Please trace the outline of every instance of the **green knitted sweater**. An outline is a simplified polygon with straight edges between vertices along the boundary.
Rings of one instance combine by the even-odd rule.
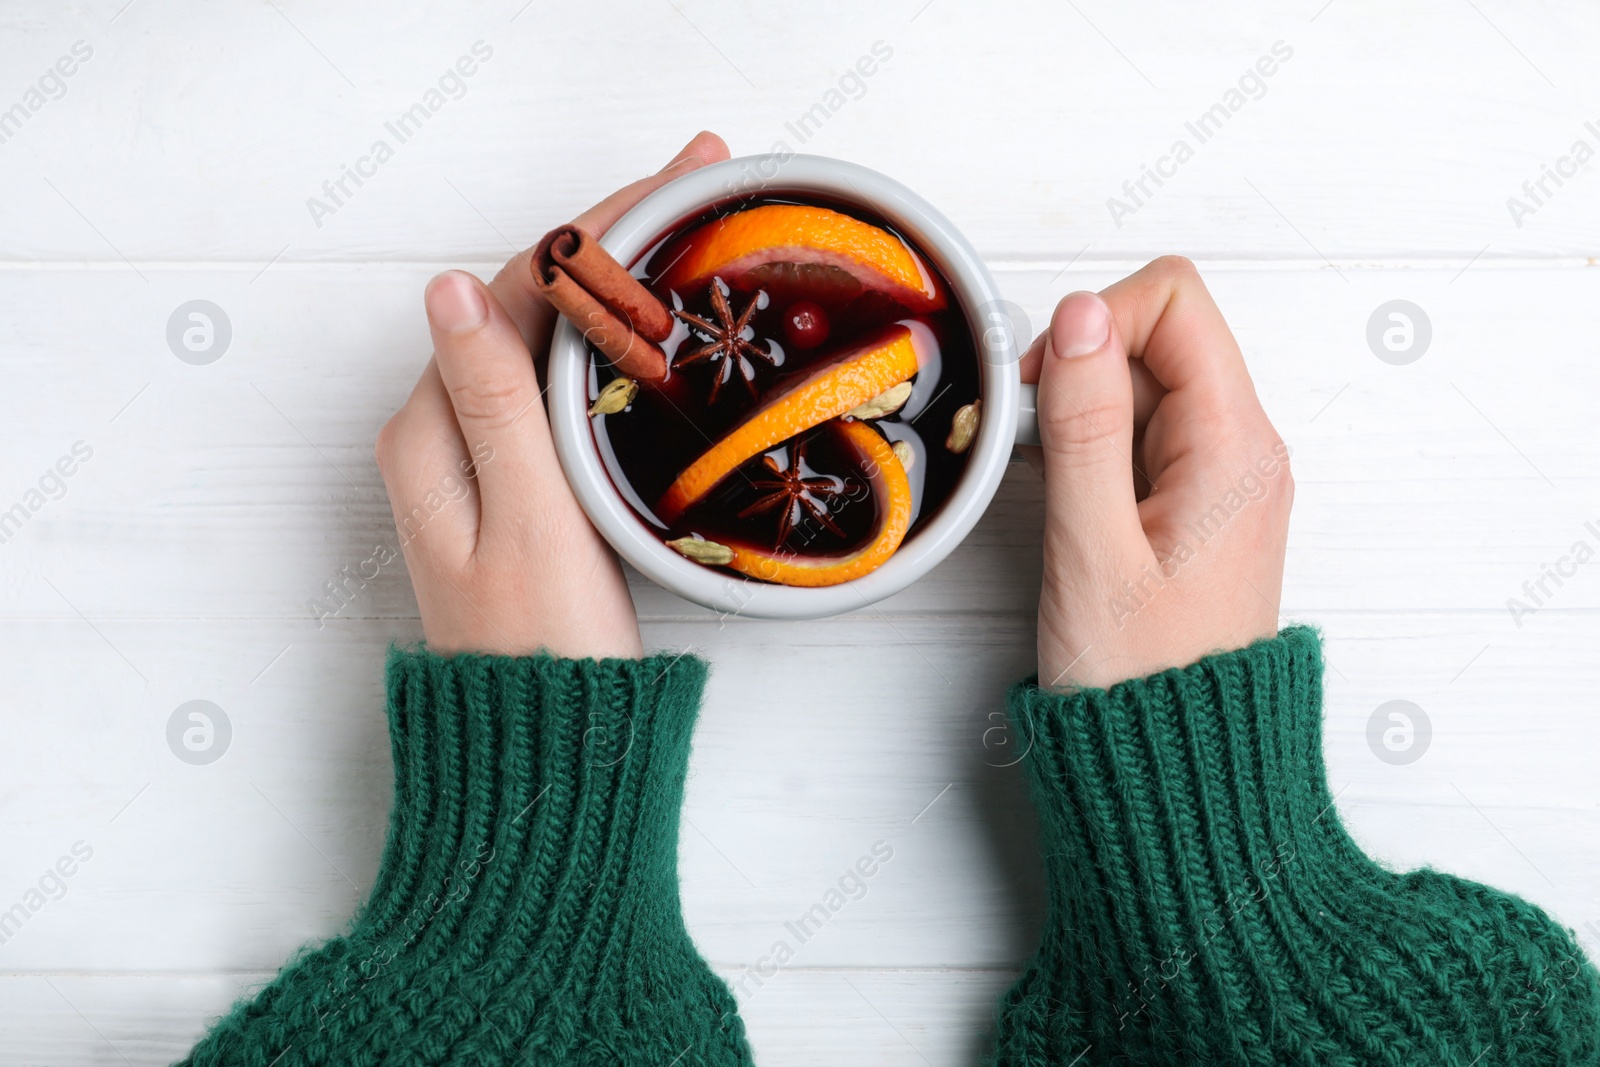
[[[1571,937],[1523,900],[1427,869],[1398,875],[1369,860],[1344,832],[1327,787],[1321,752],[1321,657],[1315,633],[1294,628],[1267,642],[1107,690],[1055,695],[1024,682],[1009,697],[1040,819],[1051,900],[1038,953],[1000,1004],[995,1067],[1597,1067],[1600,1063],[1600,980]],[[219,1022],[183,1063],[187,1067],[514,1067],[743,1067],[753,1063],[731,993],[698,956],[680,917],[676,866],[677,830],[690,737],[707,668],[691,656],[600,662],[393,651],[387,672],[396,801],[377,883],[349,932],[292,961],[277,978]]]
[[[1398,875],[1370,860],[1344,831],[1328,789],[1322,751],[1322,662],[1316,633],[1297,627],[1245,649],[1111,688],[1058,696],[1025,682],[1009,694],[1018,735],[1032,742],[1026,764],[1041,824],[1050,906],[1038,952],[1001,1003],[995,1064],[1010,1067],[1178,1067],[1285,1067],[1590,1067],[1600,1062],[1600,981],[1571,936],[1533,906],[1513,896],[1428,869]]]
[[[732,994],[700,958],[681,920],[676,868],[679,815],[690,741],[707,667],[691,656],[595,661],[469,655],[449,657],[395,650],[388,663],[388,710],[395,775],[394,811],[376,885],[349,932],[290,963],[275,980],[219,1022],[183,1063],[195,1067],[437,1067],[552,1067],[730,1067],[752,1063]]]

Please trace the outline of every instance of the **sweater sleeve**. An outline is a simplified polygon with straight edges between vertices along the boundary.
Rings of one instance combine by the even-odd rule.
[[[636,919],[638,908],[677,908],[676,844],[690,740],[706,674],[705,662],[692,656],[602,661],[480,655],[441,656],[427,652],[392,650],[388,662],[388,712],[395,781],[393,812],[380,875],[362,920],[372,934],[396,933],[410,942],[446,941],[458,963],[517,938],[520,947],[560,948],[544,962],[567,973],[550,979],[592,981],[615,924]]]
[[[1391,1065],[1426,1063],[1589,1064],[1600,1062],[1600,984],[1572,937],[1526,901],[1434,870],[1397,874],[1368,858],[1344,830],[1329,789],[1322,751],[1322,657],[1316,632],[1296,627],[1252,646],[1111,688],[1059,695],[1027,682],[1012,688],[1009,703],[1040,820],[1050,904],[1039,951],[1001,1005],[997,1064],[1141,1063],[1151,1067],[1179,1063]]]
[[[449,1063],[658,1063],[747,1064],[748,1051],[731,993],[701,960],[681,920],[677,874],[678,826],[692,731],[707,670],[703,660],[685,655],[602,661],[390,651],[387,708],[395,776],[390,826],[376,883],[348,933],[294,959],[272,983],[221,1020],[185,1063],[253,1067],[365,1063],[410,1067]]]

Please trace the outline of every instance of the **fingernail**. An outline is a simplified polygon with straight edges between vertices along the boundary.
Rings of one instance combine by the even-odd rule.
[[[478,286],[468,275],[459,271],[446,271],[432,280],[425,294],[425,302],[430,319],[438,328],[451,333],[464,332],[481,326],[487,319],[488,310]]]
[[[696,142],[705,131],[701,131],[694,136],[667,165],[663,167],[661,173],[675,169],[697,159],[696,154],[691,151]]]
[[[1097,294],[1090,292],[1077,292],[1065,297],[1056,313],[1051,334],[1052,349],[1057,357],[1072,358],[1088,355],[1103,348],[1110,340],[1111,318],[1108,307]]]

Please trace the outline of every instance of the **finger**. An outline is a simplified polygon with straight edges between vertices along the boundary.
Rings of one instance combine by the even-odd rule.
[[[1140,358],[1130,357],[1128,363],[1132,380],[1134,399],[1134,418],[1136,431],[1142,431],[1167,390],[1155,377]],[[1021,380],[1025,383],[1034,384],[1038,382],[1049,329],[1038,335],[1019,361]],[[1042,466],[1030,460],[1037,470],[1042,470]],[[1024,454],[1028,455],[1029,449],[1024,448]]]
[[[1134,432],[1134,401],[1126,351],[1107,304],[1096,294],[1083,292],[1067,295],[1056,308],[1041,358],[1038,410],[1045,465],[1047,528],[1069,545],[1103,559],[1108,551],[1121,555],[1144,543],[1136,502],[1132,466]]]
[[[434,361],[430,361],[407,401],[380,431],[375,448],[378,465],[388,491],[401,548],[410,553],[419,541],[432,552],[460,560],[468,556],[474,543],[479,523],[479,502],[474,481],[465,474],[471,463],[450,400]]]
[[[592,234],[599,237],[619,218],[647,195],[673,179],[707,164],[729,158],[728,146],[715,134],[702,130],[659,172],[628,185],[578,216],[573,222]],[[489,288],[521,333],[525,344],[537,355],[546,343],[555,318],[555,311],[535,290],[531,267],[532,247],[520,252],[497,273]]]
[[[1130,356],[1127,362],[1132,384],[1134,412],[1134,456],[1138,455],[1145,430],[1167,390],[1154,376],[1141,359]],[[1020,377],[1025,383],[1034,384],[1038,382],[1050,332],[1048,328],[1036,337],[1019,361]],[[1027,463],[1042,479],[1045,472],[1044,452],[1042,448],[1034,446],[1020,446],[1018,450]],[[1150,490],[1149,480],[1136,461],[1133,465],[1137,495],[1141,500]]]
[[[485,527],[496,515],[496,501],[514,501],[519,494],[536,493],[550,471],[559,471],[530,355],[512,321],[481,281],[462,271],[447,271],[430,281],[425,298],[438,371],[470,458],[475,461]]]
[[[1168,471],[1191,470],[1196,477],[1185,479],[1191,492],[1204,492],[1207,479],[1238,466],[1242,452],[1257,453],[1277,437],[1260,402],[1238,343],[1191,261],[1170,255],[1156,260],[1102,293],[1132,354],[1139,357],[1169,393],[1147,426],[1141,450],[1146,472],[1157,486],[1169,483]],[[1179,506],[1185,502],[1177,498],[1155,508]]]
[[[1021,379],[1024,383],[1034,384],[1038,382],[1046,342],[1049,332],[1048,327],[1035,337],[1030,345],[1024,352],[1019,361],[1019,368]]]
[[[1166,255],[1101,292],[1132,355],[1142,360],[1159,384],[1169,391],[1189,389],[1234,407],[1241,396],[1256,397],[1241,351],[1221,312],[1191,261],[1182,257]]]

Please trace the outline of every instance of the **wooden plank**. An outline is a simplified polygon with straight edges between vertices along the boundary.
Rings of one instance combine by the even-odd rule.
[[[1439,0],[1396,8],[1308,2],[1283,8],[1163,9],[1159,19],[1104,3],[1065,6],[1032,0],[996,10],[908,1],[888,8],[825,2],[799,19],[715,0],[635,5],[606,25],[609,64],[589,63],[581,49],[551,47],[592,33],[592,8],[579,2],[475,4],[443,11],[409,0],[372,14],[292,1],[224,17],[191,2],[8,18],[0,58],[7,107],[80,39],[95,55],[2,148],[7,195],[0,211],[8,258],[110,261],[348,259],[497,258],[615,187],[663,164],[700,123],[718,128],[738,152],[803,151],[852,159],[905,180],[951,216],[988,256],[1141,258],[1164,252],[1351,260],[1401,257],[1591,256],[1600,242],[1600,207],[1587,166],[1556,186],[1543,176],[1581,139],[1600,147],[1583,94],[1598,14],[1578,0],[1527,8],[1495,2],[1473,10]],[[1542,203],[1518,227],[1506,203],[1543,179]],[[389,128],[417,104],[437,105],[400,136]],[[461,58],[477,65],[474,74],[432,90]],[[94,166],[72,166],[90,143]],[[1114,218],[1112,197],[1136,209]],[[316,218],[312,197],[335,208]],[[1145,167],[1169,172],[1157,187]],[[1178,140],[1193,156],[1175,163]]]

